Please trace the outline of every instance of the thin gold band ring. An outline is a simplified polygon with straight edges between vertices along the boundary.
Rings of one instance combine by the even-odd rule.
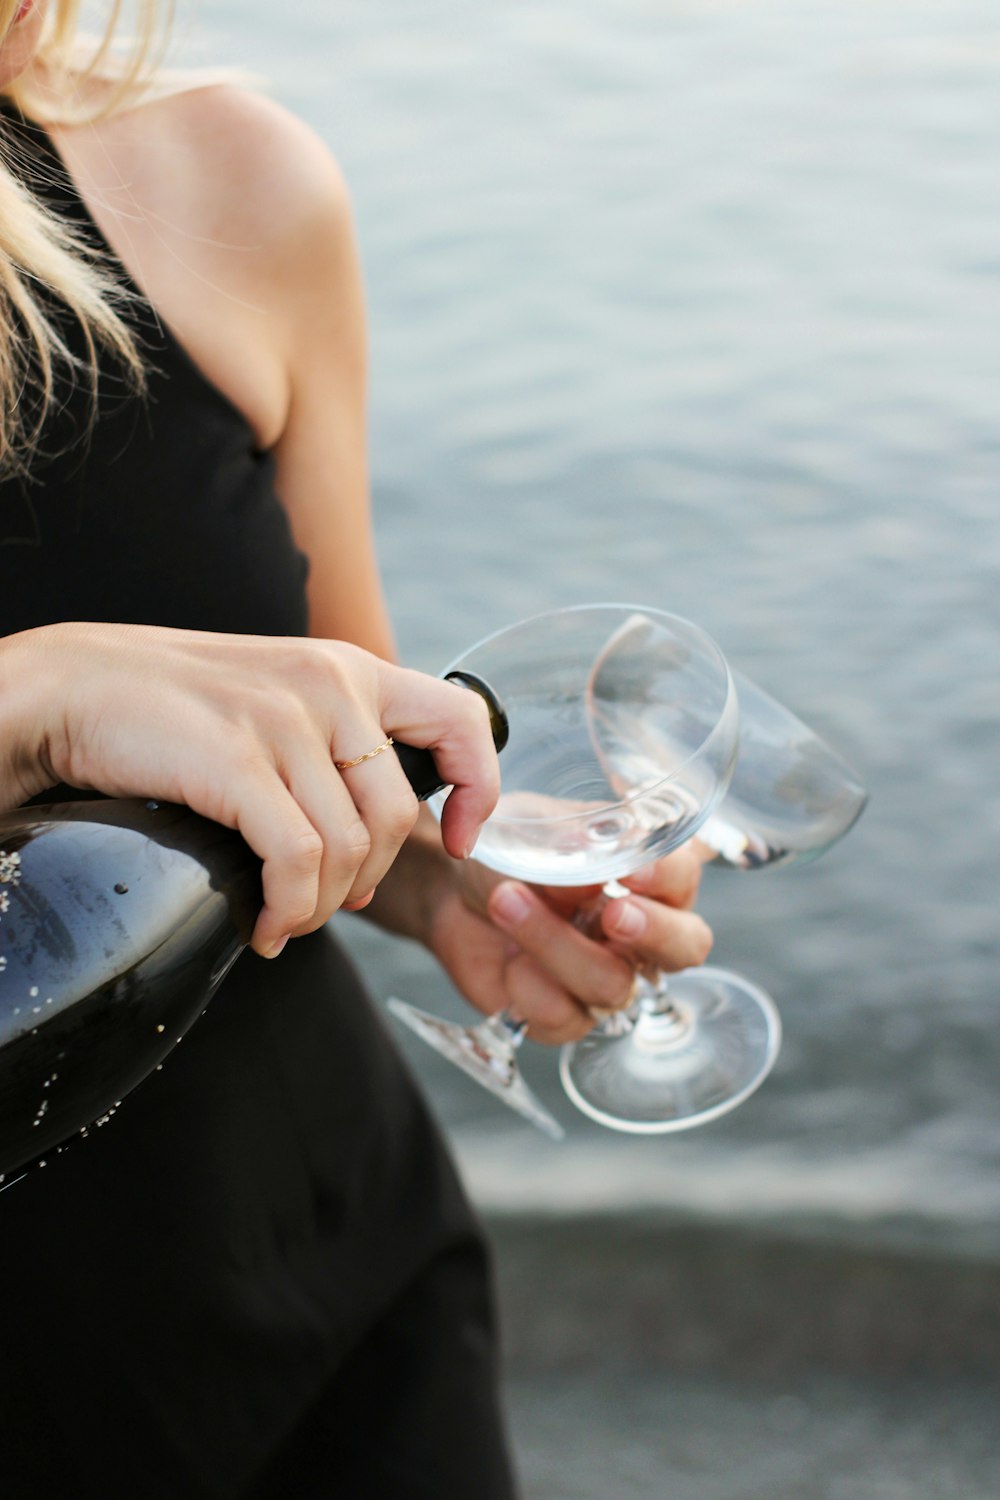
[[[385,741],[374,748],[352,759],[344,760],[334,760],[334,766],[339,771],[344,771],[376,757],[393,746],[394,740],[390,735]]]

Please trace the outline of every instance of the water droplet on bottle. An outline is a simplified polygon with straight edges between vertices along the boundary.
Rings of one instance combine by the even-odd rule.
[[[122,895],[128,893],[128,886],[121,882],[115,883],[114,889],[115,893]]]

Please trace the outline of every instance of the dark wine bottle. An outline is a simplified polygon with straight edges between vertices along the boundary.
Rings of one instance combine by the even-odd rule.
[[[0,816],[0,1171],[7,1176],[34,1161],[44,1162],[71,1137],[107,1120],[125,1095],[155,1068],[190,1027],[250,937],[261,903],[260,864],[239,836],[183,808],[149,800],[70,801],[26,808]]]
[[[98,799],[28,807],[0,815],[0,1189],[31,1164],[45,1165],[73,1139],[106,1122],[129,1092],[157,1068],[201,1013],[250,937],[262,902],[260,861],[237,834],[180,806],[140,799]],[[430,752],[397,743],[396,751],[418,797],[425,800],[443,785]],[[480,679],[465,680],[488,701],[496,748],[506,743],[506,718],[492,691]]]

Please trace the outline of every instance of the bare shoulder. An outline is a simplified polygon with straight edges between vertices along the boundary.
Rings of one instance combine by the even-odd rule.
[[[187,198],[187,211],[206,227],[228,228],[234,243],[252,243],[257,250],[285,253],[308,227],[326,224],[331,231],[349,216],[349,198],[343,175],[329,148],[310,127],[269,97],[230,84],[214,84],[170,94],[130,111],[108,123],[152,171],[141,171],[144,191],[175,194],[181,184]]]
[[[347,188],[339,167],[325,142],[306,124],[273,99],[230,85],[216,85],[173,95],[148,108],[171,114],[172,133],[181,140],[202,187],[214,195],[222,189],[258,227],[279,239],[295,232],[303,221],[342,213],[347,205]]]
[[[312,129],[270,98],[235,85],[215,83],[165,94],[92,125],[59,128],[56,136],[73,174],[113,249],[211,377],[244,409],[263,442],[271,442],[282,428],[297,330],[317,299],[335,303],[352,274],[353,236],[349,198],[343,175],[329,149]]]

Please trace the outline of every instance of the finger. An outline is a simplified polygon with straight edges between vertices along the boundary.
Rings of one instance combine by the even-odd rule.
[[[430,750],[443,782],[451,787],[441,817],[442,840],[449,853],[462,859],[471,852],[483,823],[496,806],[500,788],[499,770],[486,704],[476,692],[411,671],[386,667],[380,717],[387,730],[406,743]]]
[[[622,877],[621,884],[638,894],[680,909],[691,909],[697,899],[704,862],[691,842],[629,876]]]
[[[388,870],[417,820],[419,805],[396,756],[387,751],[340,770],[340,779],[368,833],[369,848],[343,901],[359,909]],[[377,725],[366,729],[352,729],[352,738],[359,742],[367,737],[368,745],[385,743],[385,735]],[[344,753],[342,736],[338,736],[336,755],[338,759],[354,759],[350,753]]]
[[[322,838],[272,766],[255,773],[246,771],[231,793],[237,811],[233,823],[249,846],[261,858],[264,905],[258,916],[250,943],[260,956],[274,957],[290,935],[315,913],[319,892],[319,878],[324,848]]]
[[[542,968],[531,955],[518,950],[507,959],[504,980],[508,1009],[527,1025],[529,1037],[534,1041],[549,1045],[561,1045],[578,1040],[587,1034],[595,1024],[595,1017]]]
[[[602,943],[592,941],[555,912],[529,888],[519,882],[505,881],[497,885],[488,898],[487,911],[494,924],[513,938],[521,949],[536,959],[543,969],[571,995],[585,1005],[609,1009],[622,1008],[631,998],[635,966]]]
[[[700,915],[636,896],[611,899],[600,913],[600,928],[618,953],[636,962],[669,972],[702,965],[711,951],[713,939],[711,930]]]
[[[371,860],[375,837],[365,812],[359,807],[345,779],[347,773],[338,773],[328,747],[319,739],[314,745],[285,746],[278,768],[292,796],[318,832],[323,846],[318,879],[315,909],[291,930],[294,937],[316,929],[343,906],[365,900],[385,870]]]

